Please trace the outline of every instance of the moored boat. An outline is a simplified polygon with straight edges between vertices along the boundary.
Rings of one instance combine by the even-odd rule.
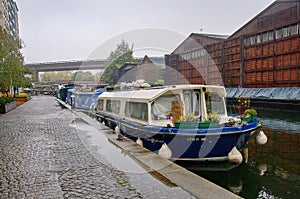
[[[91,92],[91,89],[73,88],[75,89],[69,89],[67,94],[66,101],[69,105],[72,105],[72,100],[74,100],[74,108],[78,109],[87,110],[94,110],[94,106],[97,99],[99,95],[106,91],[106,89],[104,88],[100,88]]]
[[[241,117],[237,115],[233,116],[227,115],[225,100],[226,93],[225,88],[221,86],[199,85],[176,85],[145,89],[127,91],[107,92],[102,93],[98,98],[96,105],[96,112],[98,120],[105,123],[109,127],[118,131],[120,135],[125,136],[145,147],[168,159],[179,160],[187,160],[200,161],[205,160],[218,161],[227,160],[232,153],[243,149],[247,142],[257,129],[262,126],[256,117],[251,117],[250,121],[243,121]]]

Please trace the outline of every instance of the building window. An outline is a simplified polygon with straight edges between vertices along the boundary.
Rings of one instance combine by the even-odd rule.
[[[196,56],[196,51],[194,51],[190,54],[192,54],[192,59],[194,59],[198,56]]]
[[[298,34],[298,24],[291,26],[291,35],[295,35]]]
[[[283,27],[283,37],[287,37],[290,36],[290,28],[289,27],[285,27],[284,29]]]
[[[250,38],[250,44],[252,45],[256,43],[256,38],[257,37],[253,36],[251,37]]]
[[[257,35],[256,41],[258,42],[256,43],[261,43],[261,35],[259,35],[261,34]]]
[[[148,121],[148,108],[147,103],[133,102],[126,102],[125,111],[125,116],[128,117],[135,119],[141,120],[144,121]]]
[[[203,50],[199,50],[197,51],[198,53],[198,57],[202,56],[202,55],[201,51]]]
[[[264,33],[262,35],[262,41],[264,42],[268,41],[268,32]]]
[[[282,38],[282,29],[278,29],[277,31],[276,29],[276,33],[275,38],[278,39]]]
[[[268,40],[271,41],[274,39],[274,31],[270,31],[268,34]]]
[[[244,44],[247,46],[251,45],[250,44],[250,38],[248,36],[246,39],[245,37]]]

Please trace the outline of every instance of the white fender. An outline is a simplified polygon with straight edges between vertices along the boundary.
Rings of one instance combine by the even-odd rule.
[[[244,158],[244,162],[247,163],[248,161],[248,156],[249,158],[248,153],[248,149],[249,151],[248,147],[246,147],[242,150],[242,154]]]
[[[138,139],[136,141],[137,144],[143,147],[143,142],[138,136]]]
[[[260,145],[263,145],[267,143],[268,138],[267,137],[262,130],[257,134],[256,139],[256,143]]]
[[[161,148],[160,148],[158,153],[159,155],[160,156],[166,159],[168,159],[172,157],[172,152],[170,148],[168,147],[166,143],[164,143]]]
[[[120,133],[120,129],[118,125],[115,127],[115,132],[118,136]]]
[[[234,148],[229,152],[228,157],[228,161],[235,164],[241,164],[243,160],[242,154],[238,151],[236,147],[232,147]]]
[[[95,103],[92,103],[90,106],[90,110],[95,111]]]
[[[267,170],[268,168],[267,164],[262,163],[258,163],[256,166],[257,170],[258,169],[260,177],[261,176],[263,176]]]
[[[240,180],[236,181],[238,182],[234,182],[234,184],[229,184],[228,187],[230,190],[231,191],[236,194],[239,194],[242,190],[243,186],[243,182]]]

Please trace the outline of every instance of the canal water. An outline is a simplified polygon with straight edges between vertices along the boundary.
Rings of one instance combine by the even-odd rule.
[[[253,137],[247,145],[248,153],[248,161],[236,167],[228,163],[224,164],[216,163],[202,163],[205,165],[195,165],[187,164],[183,166],[197,174],[247,199],[258,198],[291,198],[296,199],[300,198],[300,113],[293,111],[262,109],[256,109],[259,117],[264,125],[263,130],[268,138],[268,143],[262,146],[255,143],[255,139]]]

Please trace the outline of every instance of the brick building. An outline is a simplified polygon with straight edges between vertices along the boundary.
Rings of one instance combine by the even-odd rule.
[[[300,86],[300,4],[300,0],[277,0],[230,36],[228,37],[220,35],[202,34],[192,34],[177,48],[169,55],[165,55],[165,62],[167,69],[166,84],[181,84],[185,83],[200,84],[223,84],[227,87],[236,87],[240,85],[243,87],[255,88],[270,87],[289,87]]]

